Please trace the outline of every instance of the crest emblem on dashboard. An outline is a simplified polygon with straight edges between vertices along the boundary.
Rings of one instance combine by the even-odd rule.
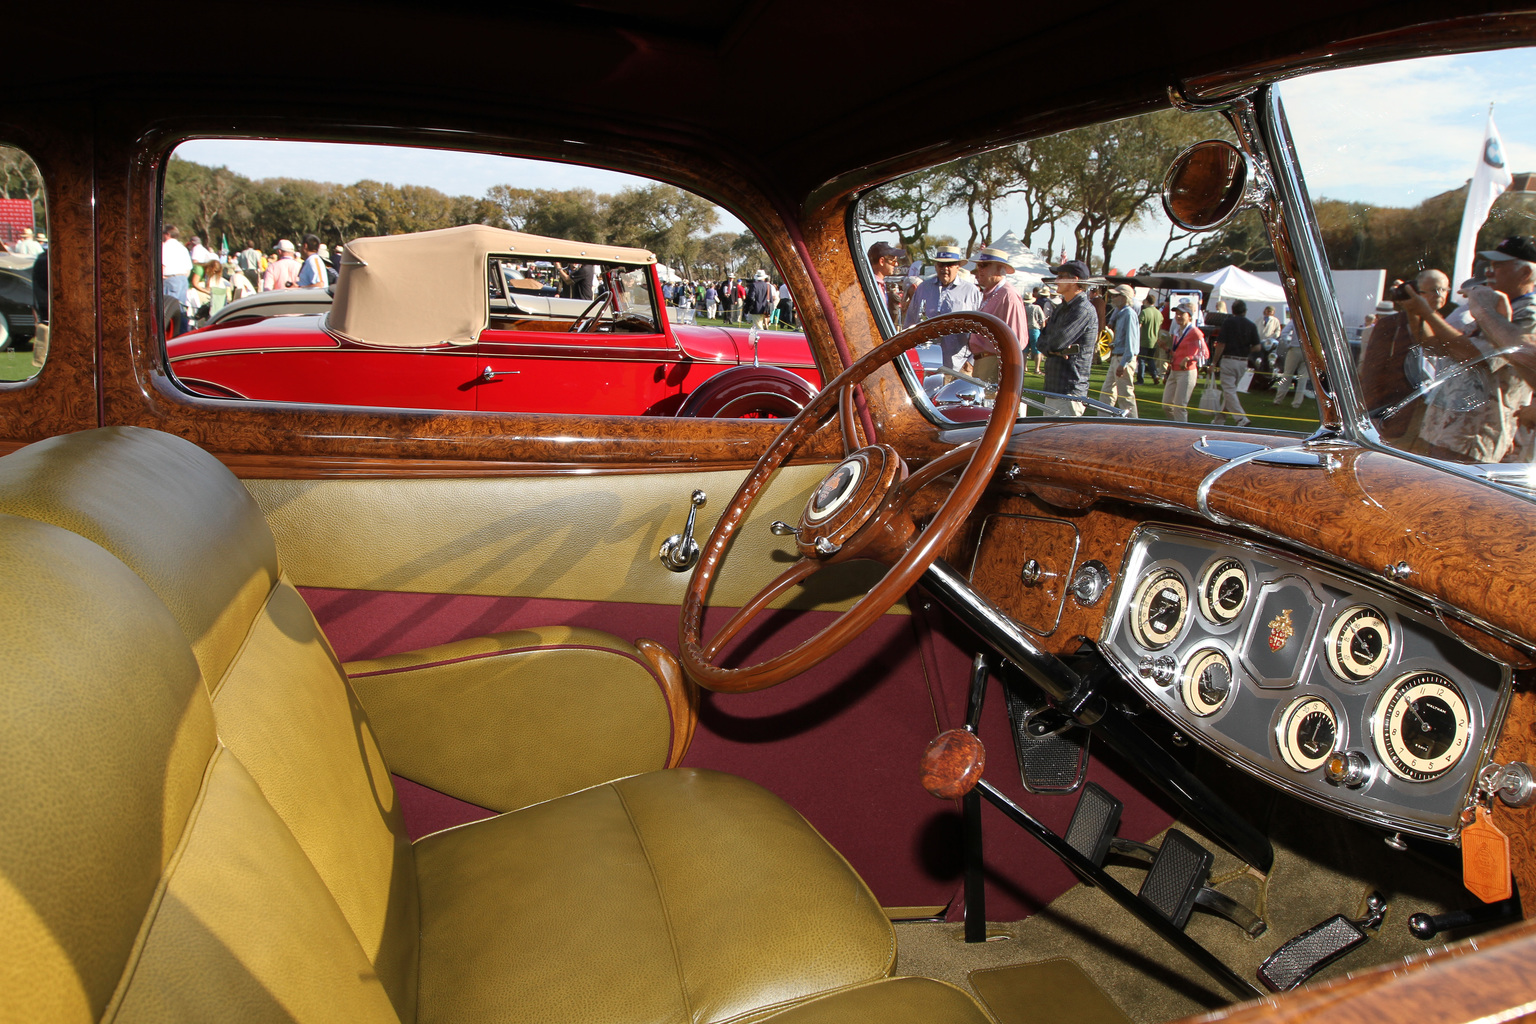
[[[1277,652],[1285,646],[1295,633],[1291,609],[1285,609],[1267,624],[1269,628],[1268,645],[1271,651]]]

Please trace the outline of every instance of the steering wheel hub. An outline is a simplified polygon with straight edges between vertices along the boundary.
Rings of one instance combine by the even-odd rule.
[[[800,518],[797,546],[805,557],[826,557],[826,551],[833,550],[844,558],[852,554],[842,550],[883,507],[890,492],[908,476],[905,462],[895,450],[887,445],[876,444],[853,452],[831,470],[811,496]]]

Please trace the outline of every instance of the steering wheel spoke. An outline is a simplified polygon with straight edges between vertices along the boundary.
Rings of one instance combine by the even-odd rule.
[[[772,686],[823,661],[873,623],[910,589],[959,529],[991,478],[1009,439],[1016,418],[1024,363],[1018,340],[1003,322],[983,312],[964,312],[936,317],[884,341],[835,378],[790,421],[765,451],[716,524],[704,546],[683,602],[680,630],[681,659],[687,673],[703,687],[724,692],[747,692]],[[1002,363],[996,403],[981,437],[936,459],[912,475],[895,449],[879,443],[857,448],[854,388],[881,364],[902,356],[910,347],[954,333],[979,333],[997,345]],[[835,409],[841,414],[846,458],[829,472],[809,501],[794,532],[800,559],[738,610],[706,647],[701,640],[704,601],[732,538],[770,476]],[[889,570],[870,591],[819,633],[790,650],[756,664],[727,669],[716,663],[721,651],[750,621],[774,600],[825,564],[866,557],[888,564]],[[958,469],[961,475],[925,529],[918,530],[907,510],[918,491]]]
[[[816,559],[801,558],[763,588],[748,602],[735,612],[717,632],[715,636],[703,650],[705,657],[713,662],[723,650],[749,622],[781,595],[799,584],[812,575],[822,566]]]

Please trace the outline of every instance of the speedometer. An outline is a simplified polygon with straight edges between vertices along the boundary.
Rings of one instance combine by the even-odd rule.
[[[1181,575],[1170,567],[1151,572],[1139,585],[1133,597],[1131,615],[1131,628],[1136,640],[1145,648],[1157,650],[1165,647],[1179,635],[1186,621],[1189,605],[1189,589]]]
[[[1417,783],[1444,776],[1460,759],[1470,743],[1471,723],[1468,705],[1458,689],[1449,679],[1435,672],[1415,672],[1400,678],[1385,690],[1377,700],[1372,717],[1374,742],[1378,753],[1390,772],[1400,778]]]
[[[1374,608],[1362,604],[1345,609],[1334,621],[1327,632],[1325,651],[1329,666],[1342,679],[1357,682],[1369,679],[1378,673],[1387,663],[1391,644],[1391,630],[1384,616]]]

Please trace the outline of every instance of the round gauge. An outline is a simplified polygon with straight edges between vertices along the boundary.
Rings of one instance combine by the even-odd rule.
[[[1139,585],[1133,597],[1131,627],[1136,640],[1148,649],[1161,649],[1173,641],[1179,634],[1187,618],[1189,603],[1188,587],[1183,578],[1174,569],[1164,568],[1151,573]]]
[[[1416,672],[1402,677],[1386,689],[1378,699],[1373,714],[1373,737],[1379,756],[1392,774],[1409,781],[1429,781],[1446,773],[1459,761],[1469,745],[1471,733],[1470,713],[1465,700],[1450,680],[1434,672]]]
[[[1329,702],[1315,695],[1297,698],[1283,713],[1277,732],[1279,750],[1284,761],[1297,772],[1311,772],[1322,766],[1335,748],[1338,737],[1338,717]]]
[[[1199,599],[1201,611],[1208,620],[1219,625],[1224,625],[1234,620],[1246,605],[1250,590],[1248,573],[1242,562],[1230,557],[1214,561],[1203,573],[1199,588]]]
[[[1326,638],[1325,651],[1329,666],[1342,679],[1353,681],[1364,681],[1374,676],[1385,666],[1390,652],[1391,629],[1383,614],[1369,606],[1355,606],[1345,610],[1333,621]]]
[[[1203,649],[1196,652],[1186,663],[1181,676],[1180,692],[1185,706],[1193,713],[1202,717],[1214,714],[1224,705],[1231,692],[1233,682],[1230,659],[1223,652],[1213,649]]]

